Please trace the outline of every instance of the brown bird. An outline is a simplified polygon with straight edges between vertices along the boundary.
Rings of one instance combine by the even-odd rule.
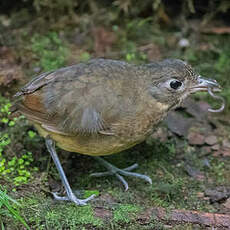
[[[125,169],[119,169],[98,156],[113,154],[129,148],[145,140],[153,131],[156,126],[167,114],[171,110],[177,107],[189,95],[194,92],[220,88],[215,80],[202,79],[186,62],[175,59],[148,64],[140,65],[129,64],[125,62],[106,59],[94,59],[86,63],[82,63],[42,74],[32,80],[15,95],[22,96],[20,101],[16,103],[15,108],[29,119],[37,129],[40,135],[45,138],[47,148],[55,163],[66,191],[66,197],[61,197],[54,193],[55,199],[72,201],[78,205],[85,205],[93,196],[86,199],[78,199],[72,191],[61,165],[55,150],[55,143],[61,148],[65,150],[93,156],[108,169],[108,172],[93,174],[96,176],[115,175],[128,190],[128,184],[123,176],[132,176],[143,179],[151,184],[152,180],[148,176],[131,172],[130,171],[138,166],[135,164]]]

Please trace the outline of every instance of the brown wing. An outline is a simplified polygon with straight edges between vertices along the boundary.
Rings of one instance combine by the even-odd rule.
[[[128,76],[130,74],[129,65],[125,63],[107,60],[109,62],[105,64],[106,60],[99,59],[85,64],[80,64],[40,75],[25,86],[17,95],[23,95],[23,99],[17,105],[18,110],[27,116],[30,120],[41,123],[44,128],[51,131],[68,135],[100,133],[107,135],[113,135],[110,129],[111,125],[118,122],[122,118],[126,116],[130,116],[133,112],[131,104],[136,103],[137,91],[127,89],[131,87],[135,88],[136,83],[132,85]]]

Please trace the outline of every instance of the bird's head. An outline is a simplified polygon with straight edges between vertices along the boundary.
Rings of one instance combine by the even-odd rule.
[[[213,91],[220,91],[220,87],[216,80],[210,79],[206,79],[202,77],[193,70],[190,65],[183,61],[176,59],[168,59],[161,62],[147,65],[146,66],[151,69],[152,74],[151,85],[149,88],[151,96],[159,102],[167,106],[168,109],[172,109],[178,107],[183,101],[186,97],[193,93],[200,91],[208,91],[209,88]]]

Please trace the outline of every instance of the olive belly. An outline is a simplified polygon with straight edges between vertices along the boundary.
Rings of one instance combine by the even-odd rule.
[[[85,135],[68,136],[52,132],[45,129],[39,124],[34,124],[40,135],[46,138],[48,136],[55,141],[57,146],[64,150],[71,152],[75,152],[86,155],[96,156],[100,156],[114,154],[130,148],[140,143],[146,139],[142,136],[133,138],[125,137],[127,138],[121,138],[116,136],[99,134],[91,135],[89,136]]]

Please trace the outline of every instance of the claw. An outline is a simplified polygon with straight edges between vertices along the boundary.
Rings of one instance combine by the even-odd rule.
[[[116,173],[115,176],[121,181],[125,188],[125,191],[127,191],[129,187],[127,181],[120,175]]]
[[[78,205],[82,206],[87,205],[87,203],[88,201],[93,199],[95,196],[95,194],[94,194],[89,197],[85,199],[78,199],[74,194],[70,194],[70,196],[64,196],[62,197],[57,195],[57,193],[52,193],[55,199],[55,200],[62,201],[69,201],[73,202]]]
[[[152,184],[152,182],[151,178],[145,175],[137,173],[131,172],[130,171],[138,167],[138,164],[135,164],[123,169],[119,169],[103,159],[99,157],[95,157],[96,159],[108,169],[108,171],[104,172],[94,173],[90,175],[95,177],[108,176],[114,175],[119,179],[117,180],[121,181],[125,188],[125,191],[127,191],[129,187],[127,182],[124,178],[123,176],[131,176],[136,177],[142,179],[151,184]]]

